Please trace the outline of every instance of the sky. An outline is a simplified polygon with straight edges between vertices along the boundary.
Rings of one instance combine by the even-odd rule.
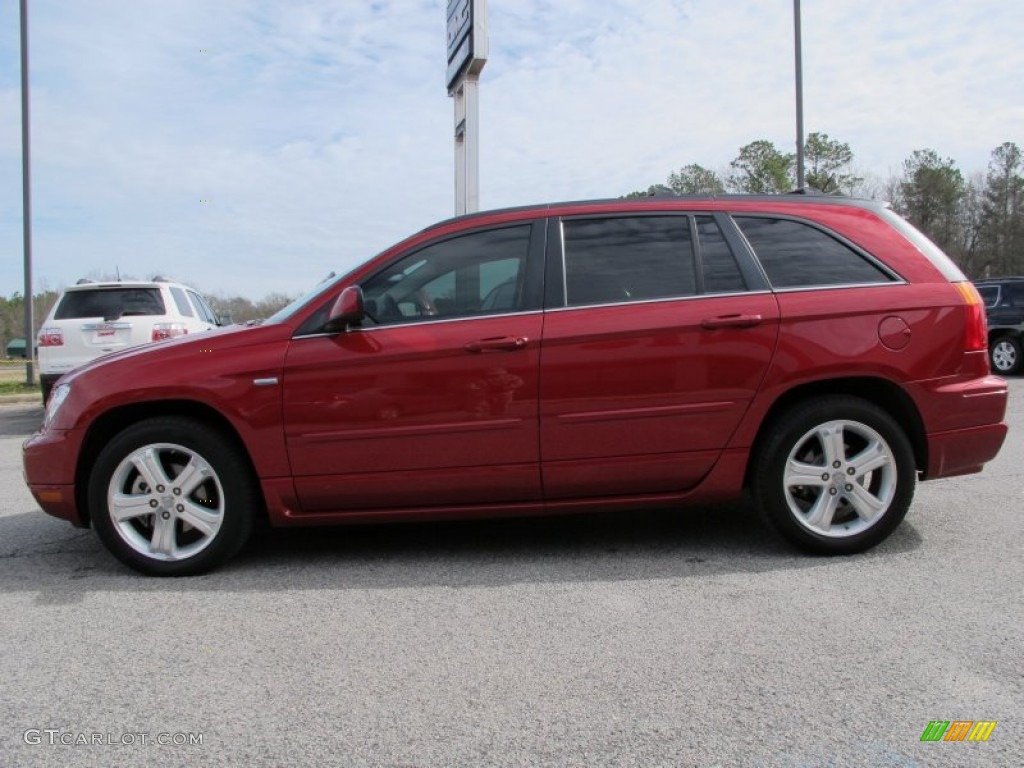
[[[400,239],[454,213],[453,104],[445,89],[446,0],[29,0],[34,290],[60,289],[81,277],[168,275],[210,293],[258,299],[275,292],[297,296],[333,270],[341,274]],[[723,171],[742,145],[764,138],[791,152],[795,141],[793,3],[788,0],[488,0],[490,55],[480,83],[480,208],[617,196],[664,181],[670,172],[693,162]],[[889,178],[915,149],[932,148],[970,174],[984,172],[992,150],[1005,141],[1024,142],[1024,3],[1001,0],[802,0],[805,128],[850,144],[861,176]],[[23,291],[19,0],[0,0],[0,296]]]

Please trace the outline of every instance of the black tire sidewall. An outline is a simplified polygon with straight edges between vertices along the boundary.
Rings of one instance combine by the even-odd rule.
[[[772,421],[756,455],[753,479],[753,493],[763,517],[785,538],[805,551],[821,554],[852,554],[870,549],[888,537],[904,518],[912,501],[916,482],[916,467],[912,448],[904,431],[887,412],[870,402],[853,396],[831,396],[817,399],[788,410]],[[788,457],[798,441],[818,425],[837,420],[858,422],[878,432],[889,445],[896,463],[897,481],[894,496],[888,508],[872,526],[857,534],[846,537],[829,537],[813,532],[796,519],[787,502],[783,480]]]
[[[104,545],[124,564],[147,575],[164,576],[186,576],[204,573],[222,564],[240,549],[249,536],[257,497],[250,471],[235,445],[220,432],[199,421],[176,417],[161,417],[139,422],[127,428],[111,440],[101,451],[89,475],[88,500],[92,524]],[[110,517],[107,505],[107,492],[113,474],[122,461],[135,450],[154,443],[167,443],[180,445],[198,454],[214,469],[223,490],[224,500],[223,521],[212,542],[197,554],[181,560],[165,561],[150,558],[132,548],[121,536]]]

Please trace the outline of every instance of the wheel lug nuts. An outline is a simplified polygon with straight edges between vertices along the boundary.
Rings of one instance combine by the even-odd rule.
[[[829,473],[823,473],[822,475],[822,479],[823,481],[827,481],[831,478],[830,477]]]
[[[848,492],[852,491],[853,489],[853,485],[851,484],[846,484],[845,486],[845,490]]]
[[[174,488],[173,489],[173,494],[176,495],[181,495],[181,489],[177,487],[176,487]]]
[[[156,489],[158,493],[162,493],[166,490],[165,489],[163,485],[157,485]]]
[[[835,496],[837,493],[837,489],[835,488],[830,488],[829,491],[830,495]]]
[[[841,464],[841,462],[837,460],[833,462],[833,467],[837,469],[840,468]]]
[[[184,511],[184,506],[180,504],[178,504],[176,508],[179,513],[185,512]]]
[[[847,474],[852,476],[855,475],[855,471],[856,472],[854,467],[849,467],[847,470]]]
[[[163,511],[161,515],[162,519],[167,520],[170,518],[170,514],[167,510]]]
[[[151,508],[155,508],[159,505],[157,500],[153,499],[149,501],[149,505]]]

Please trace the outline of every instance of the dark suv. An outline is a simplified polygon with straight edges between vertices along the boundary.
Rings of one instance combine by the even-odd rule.
[[[243,545],[257,515],[277,526],[671,508],[739,500],[748,488],[765,517],[792,542],[815,553],[861,552],[886,538],[907,514],[917,480],[974,473],[997,454],[1005,438],[1006,381],[989,373],[985,315],[976,289],[937,247],[887,207],[870,202],[811,196],[719,197],[565,203],[487,212],[441,222],[401,242],[252,327],[231,327],[115,353],[65,375],[53,392],[41,430],[24,445],[25,478],[42,509],[80,526],[92,525],[108,548],[125,563],[149,574],[194,574],[221,564]]]
[[[977,281],[976,285],[984,302],[988,324],[989,351],[992,369],[1002,375],[1016,374],[1021,370],[1024,360],[1022,353],[1022,334],[1024,334],[1024,277],[1005,277]]]

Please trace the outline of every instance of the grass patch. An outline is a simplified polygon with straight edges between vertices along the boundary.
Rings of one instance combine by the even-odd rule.
[[[38,383],[27,387],[23,381],[0,381],[0,395],[23,394],[29,394],[40,393],[40,388]]]

